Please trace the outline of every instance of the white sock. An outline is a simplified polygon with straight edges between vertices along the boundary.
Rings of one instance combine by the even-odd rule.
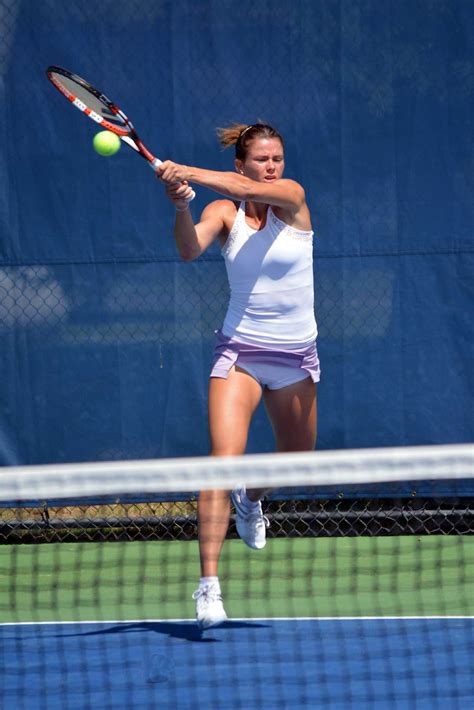
[[[220,591],[220,585],[218,576],[210,576],[208,577],[202,577],[200,578],[199,587],[200,588],[206,587],[212,584],[212,585],[216,585],[219,589]]]

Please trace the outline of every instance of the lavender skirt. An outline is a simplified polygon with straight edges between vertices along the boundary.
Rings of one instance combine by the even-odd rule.
[[[273,373],[277,379],[265,383],[264,378],[256,377],[261,383],[272,389],[277,389],[297,381],[309,375],[315,383],[320,381],[320,365],[315,341],[306,347],[288,350],[277,350],[270,347],[265,347],[246,344],[224,336],[220,330],[216,332],[216,340],[213,361],[210,376],[227,379],[230,370],[236,363],[251,374],[267,371],[271,379]],[[286,376],[290,381],[286,381],[284,374],[286,369]],[[299,370],[304,372],[294,372]]]

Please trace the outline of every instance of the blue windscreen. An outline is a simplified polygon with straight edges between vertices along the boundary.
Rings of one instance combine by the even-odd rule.
[[[286,140],[286,175],[303,183],[313,217],[316,303],[322,376],[319,388],[319,449],[463,442],[473,440],[473,135],[473,48],[474,4],[466,0],[353,0],[241,1],[104,0],[100,3],[12,0],[0,4],[1,145],[0,187],[0,463],[9,464],[205,455],[209,447],[206,417],[207,383],[214,336],[225,314],[228,292],[223,259],[214,245],[195,263],[180,263],[173,241],[173,210],[153,172],[125,146],[115,157],[101,158],[91,149],[96,126],[73,109],[45,79],[48,64],[61,65],[85,77],[124,108],[147,145],[160,157],[218,170],[233,170],[233,154],[218,147],[215,127],[261,119],[276,126]],[[247,450],[273,451],[273,437],[262,406],[255,417]],[[198,187],[193,210],[195,220],[214,194]]]

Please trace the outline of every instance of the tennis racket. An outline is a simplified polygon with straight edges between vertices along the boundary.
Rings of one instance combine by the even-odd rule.
[[[147,161],[154,171],[162,162],[144,144],[139,137],[132,123],[121,109],[101,92],[79,76],[63,68],[55,66],[49,66],[46,72],[48,78],[59,92],[69,100],[75,107],[102,127],[116,134],[124,142]],[[195,195],[194,191],[190,200],[194,199]]]

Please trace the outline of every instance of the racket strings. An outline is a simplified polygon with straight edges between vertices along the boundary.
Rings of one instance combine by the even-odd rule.
[[[120,129],[130,130],[127,117],[123,113],[117,106],[112,109],[113,104],[102,94],[100,95],[93,90],[71,78],[55,72],[51,72],[51,78],[58,88],[62,87],[62,92],[79,108],[87,113],[91,112],[103,118],[110,124]],[[78,105],[79,101],[83,106]]]

